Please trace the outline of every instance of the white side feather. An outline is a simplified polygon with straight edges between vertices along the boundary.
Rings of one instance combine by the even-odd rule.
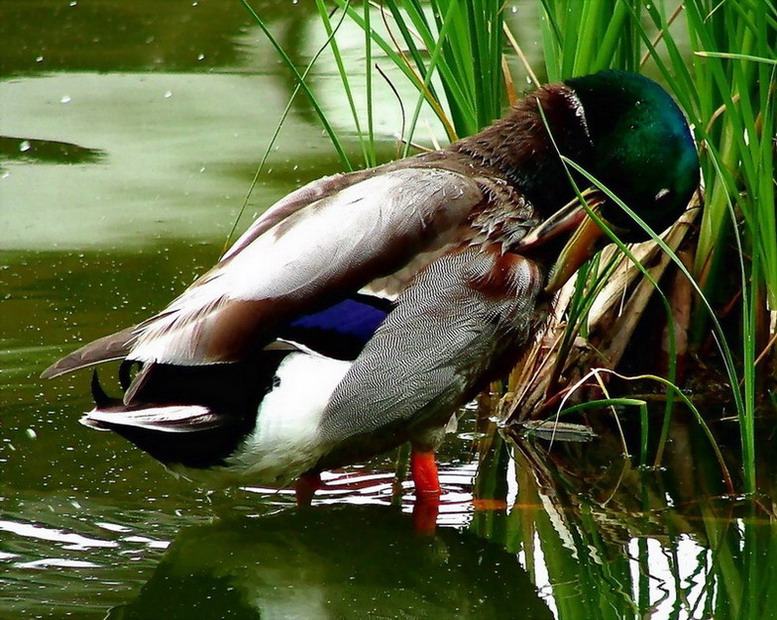
[[[227,468],[251,480],[257,480],[269,484],[283,484],[303,473],[315,464],[322,452],[319,429],[322,413],[335,389],[351,366],[351,362],[337,360],[301,353],[292,353],[285,358],[275,374],[280,384],[265,396],[259,408],[255,428],[234,455],[227,460]]]
[[[166,406],[148,407],[134,411],[102,411],[98,407],[88,412],[81,418],[81,423],[94,428],[102,428],[97,423],[101,423],[147,429],[160,432],[180,433],[195,430],[198,425],[207,426],[215,420],[215,416],[211,413],[207,407],[196,405],[172,405]]]

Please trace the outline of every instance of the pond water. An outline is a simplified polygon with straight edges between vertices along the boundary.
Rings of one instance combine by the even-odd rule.
[[[434,536],[414,532],[412,487],[396,483],[394,454],[329,474],[311,509],[297,510],[291,491],[250,488],[209,495],[174,477],[144,454],[112,434],[92,432],[77,421],[90,406],[89,372],[41,382],[41,369],[79,344],[139,321],[167,303],[220,255],[293,84],[239,3],[212,0],[121,3],[115,0],[5,0],[0,11],[0,281],[2,293],[0,309],[0,618],[448,618],[777,618],[777,539],[775,535],[774,432],[762,433],[764,493],[752,500],[727,496],[716,459],[696,426],[676,421],[663,471],[641,471],[609,434],[585,445],[504,440],[470,411],[440,452],[444,495]],[[295,104],[238,227],[297,185],[342,168],[302,97]],[[295,60],[305,63],[325,38],[309,7],[289,1],[256,5]],[[345,125],[346,114],[335,71],[323,58],[312,82],[324,102]],[[388,95],[377,126],[386,158],[394,153],[398,111]],[[516,29],[536,30],[536,14],[520,8]],[[713,430],[736,447],[736,428],[723,422]],[[359,56],[357,35],[350,53]],[[358,145],[347,144],[356,161]]]

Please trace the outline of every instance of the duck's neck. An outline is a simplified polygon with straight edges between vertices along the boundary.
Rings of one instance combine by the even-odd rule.
[[[449,149],[464,154],[501,172],[507,181],[528,198],[539,211],[547,215],[573,197],[574,193],[556,149],[585,168],[590,166],[592,148],[582,108],[577,98],[570,89],[562,85],[550,85],[542,88],[516,105],[509,114],[481,132],[452,144]],[[548,128],[554,137],[551,141]]]

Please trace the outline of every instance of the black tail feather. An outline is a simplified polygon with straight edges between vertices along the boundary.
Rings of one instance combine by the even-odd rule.
[[[88,412],[82,421],[89,426],[114,431],[167,465],[179,464],[194,468],[205,468],[223,464],[255,426],[258,403],[272,387],[274,376],[278,366],[290,351],[264,351],[259,358],[238,363],[195,366],[177,366],[169,364],[145,364],[141,366],[142,381],[132,381],[131,367],[138,362],[125,361],[119,370],[119,381],[124,389],[138,387],[130,404],[108,395],[100,384],[97,372],[93,373],[91,384],[92,395],[99,413],[92,417]],[[198,423],[189,430],[166,431],[162,423],[158,429],[139,426],[131,421],[132,414],[162,408],[160,415],[164,415],[163,407],[194,406],[207,408],[212,423],[206,427]]]
[[[126,392],[129,388],[132,382],[132,370],[134,366],[140,366],[140,362],[132,360],[124,360],[119,367],[118,378],[123,391]]]
[[[100,384],[97,370],[94,370],[92,376],[90,385],[93,399],[97,408],[102,409],[121,405],[122,401],[119,399],[110,397],[104,390]]]
[[[265,351],[256,359],[233,363],[187,366],[159,363],[145,363],[139,375],[134,378],[131,385],[131,399],[125,393],[124,402],[131,405],[154,404],[200,405],[241,417],[247,412],[255,415],[257,406],[266,393],[272,388],[272,379],[279,365],[290,351]]]

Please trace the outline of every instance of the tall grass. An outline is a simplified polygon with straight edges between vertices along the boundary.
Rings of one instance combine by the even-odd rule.
[[[777,313],[777,228],[775,224],[774,150],[775,120],[775,79],[777,51],[777,9],[774,4],[752,1],[721,3],[694,0],[685,3],[686,21],[693,50],[689,67],[671,37],[664,38],[668,59],[663,59],[654,46],[647,46],[652,58],[696,127],[696,136],[702,148],[702,169],[706,190],[705,205],[695,260],[695,275],[708,298],[719,304],[726,302],[724,285],[733,258],[738,260],[741,334],[740,359],[742,392],[736,379],[729,372],[740,424],[746,490],[755,491],[754,444],[756,403],[759,385],[763,385],[756,372],[756,359],[770,344],[768,312]],[[658,5],[647,10],[657,28],[666,29],[667,18]],[[707,313],[697,312],[695,318],[695,341],[699,342],[709,317]]]
[[[739,377],[725,335],[719,328],[714,332],[725,363],[742,430],[742,447],[745,462],[752,462],[753,438],[758,379],[754,360],[770,345],[768,311],[777,312],[777,229],[775,225],[774,146],[775,118],[775,75],[777,68],[777,9],[774,4],[748,0],[721,3],[694,0],[677,5],[669,15],[665,3],[629,2],[571,3],[541,0],[546,18],[543,36],[548,74],[553,79],[609,67],[636,70],[649,58],[689,118],[702,154],[702,171],[706,193],[693,274],[701,287],[694,317],[694,340],[698,345],[715,315],[707,300],[717,305],[727,302],[723,295],[731,294],[730,281],[720,270],[725,267],[730,274],[732,257],[738,260],[741,333]],[[677,34],[687,33],[693,54],[682,54]],[[746,468],[746,489],[755,490],[754,468]],[[647,20],[660,36],[656,37],[643,24]],[[683,15],[671,29],[671,20]]]
[[[450,140],[475,133],[501,115],[505,102],[505,82],[502,70],[503,36],[503,20],[502,3],[498,0],[431,0],[427,3],[416,0],[386,0],[370,19],[370,5],[366,2],[361,12],[345,0],[333,0],[335,4],[368,34],[367,40],[373,41],[417,89],[418,97],[411,115],[406,140],[408,147],[414,134],[421,106],[429,105],[442,123]],[[374,72],[371,55],[367,54],[365,71],[368,76]],[[345,85],[350,80],[347,72],[340,70],[340,76]],[[381,26],[388,25],[385,29],[371,26],[371,21],[379,20]]]
[[[710,334],[720,352],[740,421],[746,491],[755,491],[754,442],[756,408],[764,383],[766,349],[773,344],[768,326],[777,314],[777,237],[774,178],[775,84],[777,49],[777,8],[760,0],[690,0],[682,5],[625,0],[573,3],[558,0],[538,0],[544,65],[533,69],[554,81],[607,68],[648,72],[659,77],[687,114],[700,149],[705,198],[692,276],[698,283],[692,331],[695,346],[705,346]],[[377,4],[316,0],[317,10],[354,124],[350,129],[337,128],[319,102],[306,70],[297,69],[274,41],[283,60],[298,79],[301,91],[310,98],[346,169],[353,167],[346,153],[344,133],[357,135],[365,166],[377,164],[374,127],[374,84],[384,78],[375,65],[392,66],[416,93],[401,103],[405,112],[402,135],[404,155],[409,152],[423,107],[430,109],[450,140],[474,133],[501,115],[513,92],[504,56],[511,53],[505,35],[506,18],[501,0],[386,0]],[[344,17],[364,31],[363,66],[356,68],[344,59],[336,30]],[[714,314],[724,307],[738,320],[739,334],[725,333]],[[353,96],[355,77],[366,74],[366,105],[360,109]],[[591,302],[582,285],[575,302],[581,325]],[[578,279],[590,291],[598,290],[596,270],[589,270],[592,280]],[[273,42],[272,33],[246,0],[241,0]],[[737,275],[732,283],[732,264]]]

